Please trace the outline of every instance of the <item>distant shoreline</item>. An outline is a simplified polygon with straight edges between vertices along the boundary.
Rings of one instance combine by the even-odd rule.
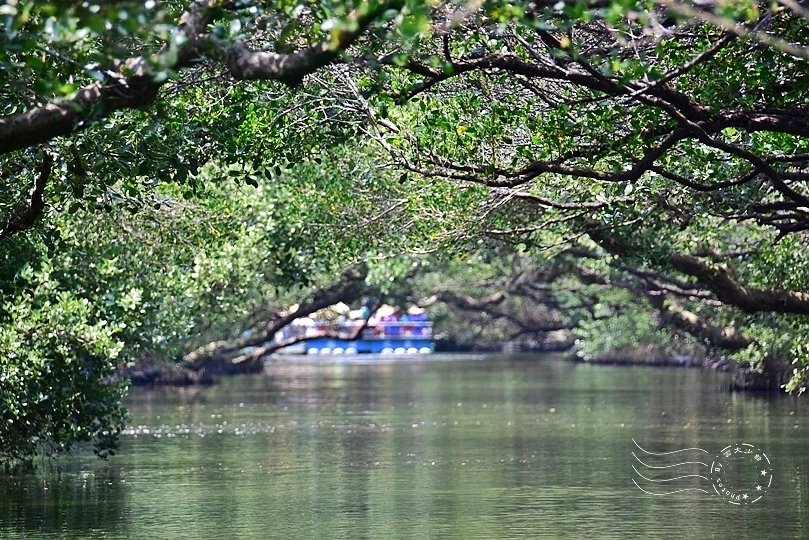
[[[490,343],[491,347],[482,346],[478,348],[440,347],[435,353],[505,354],[514,353],[546,353],[561,352],[566,360],[574,363],[613,366],[635,366],[677,368],[702,368],[731,374],[730,390],[748,392],[783,392],[781,377],[771,375],[754,370],[747,366],[723,359],[696,356],[653,353],[646,349],[616,351],[585,359],[572,352],[570,347],[549,347],[537,350],[509,350],[501,345],[496,348]],[[113,380],[128,380],[133,387],[177,387],[206,386],[214,384],[222,377],[245,372],[212,371],[206,370],[197,371],[173,362],[165,362],[151,359],[119,367],[114,376]]]

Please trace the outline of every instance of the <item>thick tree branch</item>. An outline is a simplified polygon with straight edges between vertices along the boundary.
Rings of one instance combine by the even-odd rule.
[[[570,325],[559,319],[549,320],[532,320],[521,317],[512,312],[507,308],[498,307],[508,298],[509,294],[504,291],[499,291],[482,298],[475,298],[465,294],[452,291],[445,290],[437,292],[435,296],[428,300],[427,304],[439,301],[465,311],[486,313],[496,318],[503,319],[520,329],[518,335],[523,335],[571,329]],[[512,291],[512,295],[519,295],[516,291]]]
[[[44,194],[54,161],[52,155],[48,152],[44,150],[42,162],[37,171],[37,175],[33,186],[30,193],[30,199],[27,207],[16,216],[11,218],[3,229],[0,229],[0,241],[16,233],[27,229],[33,226],[39,216],[43,213],[45,206]]]
[[[33,146],[83,129],[118,110],[144,108],[153,104],[163,83],[157,81],[148,61],[141,56],[124,61],[115,71],[105,71],[106,80],[83,87],[72,99],[59,100],[18,115],[0,118],[0,154]],[[252,79],[277,80],[290,85],[299,84],[305,75],[313,72],[331,62],[363,33],[370,23],[388,9],[399,9],[403,3],[399,0],[387,2],[370,1],[348,15],[345,29],[335,30],[329,41],[294,53],[284,54],[265,52],[253,52],[240,42],[229,47],[227,54],[229,71],[236,79]],[[178,29],[185,38],[176,53],[176,61],[169,62],[168,50],[161,51],[160,56],[167,69],[184,69],[201,62],[208,49],[220,46],[205,32],[217,8],[227,7],[229,3],[216,0],[195,0],[181,17]]]
[[[209,361],[244,348],[263,345],[274,338],[276,333],[296,320],[343,301],[351,301],[358,296],[365,286],[365,279],[367,275],[367,269],[364,265],[356,268],[351,268],[343,272],[338,280],[334,283],[313,293],[309,299],[300,303],[297,309],[287,312],[276,312],[264,327],[245,336],[231,340],[215,341],[188,353],[182,357],[184,365],[195,370],[203,369]]]
[[[728,270],[716,264],[691,255],[674,254],[668,257],[668,264],[676,270],[692,277],[703,287],[712,291],[721,302],[738,308],[747,313],[755,313],[764,312],[809,315],[809,293],[785,290],[765,290],[741,285]],[[632,248],[621,242],[609,231],[602,228],[592,227],[586,231],[589,237],[609,253],[623,257],[631,255]]]
[[[244,43],[238,42],[228,50],[228,65],[233,78],[245,80],[277,80],[292,86],[300,84],[304,76],[321,68],[335,60],[341,52],[353,44],[371,23],[389,9],[400,9],[404,3],[400,0],[384,2],[369,2],[349,14],[344,24],[350,29],[335,30],[329,42],[321,43],[295,53],[283,54],[271,52],[251,52]]]
[[[719,327],[708,322],[695,313],[686,309],[674,300],[661,294],[647,293],[647,297],[651,305],[657,309],[664,324],[686,332],[701,340],[707,342],[710,346],[732,351],[740,350],[748,347],[754,342],[742,334],[733,327]]]
[[[277,341],[265,341],[254,349],[236,356],[229,361],[234,365],[259,362],[263,358],[286,347],[289,347],[297,344],[320,339],[337,339],[343,341],[354,341],[358,340],[362,337],[364,332],[368,327],[371,320],[371,316],[369,316],[349,335],[331,332],[309,336],[294,336],[285,340]],[[375,302],[378,307],[382,302]]]
[[[742,350],[754,342],[734,328],[717,326],[685,308],[674,299],[670,297],[654,283],[642,277],[640,282],[609,278],[586,269],[581,266],[576,266],[575,271],[582,282],[586,284],[595,284],[621,288],[634,292],[647,299],[650,305],[657,310],[660,316],[660,321],[663,325],[683,331],[705,342],[710,346],[731,351]]]
[[[748,313],[767,312],[797,314],[805,315],[809,314],[809,293],[785,290],[764,290],[741,285],[731,276],[730,272],[718,265],[690,255],[677,254],[670,257],[671,264],[675,269],[693,277],[700,283],[714,292],[719,300],[727,304],[735,306]]]

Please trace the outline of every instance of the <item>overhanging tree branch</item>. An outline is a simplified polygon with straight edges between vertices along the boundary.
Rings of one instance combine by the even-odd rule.
[[[584,284],[596,284],[611,287],[617,287],[637,293],[648,302],[659,314],[660,324],[685,332],[713,347],[730,351],[738,351],[751,345],[753,341],[734,328],[729,326],[725,327],[714,324],[697,314],[685,308],[664,289],[636,269],[630,272],[641,277],[639,281],[608,277],[586,269],[580,265],[576,265],[573,270]]]
[[[765,290],[741,285],[728,270],[713,262],[706,261],[696,256],[684,254],[671,254],[666,262],[674,269],[692,277],[703,287],[712,291],[721,302],[738,308],[747,313],[758,313],[762,312],[809,315],[809,293],[789,290]],[[631,255],[632,248],[618,240],[612,232],[603,228],[591,227],[587,229],[588,236],[608,253],[624,257]]]
[[[228,67],[233,78],[245,80],[276,80],[289,85],[298,85],[304,76],[317,70],[333,61],[362,34],[371,23],[389,9],[400,9],[403,4],[401,0],[382,2],[373,0],[362,5],[348,15],[343,27],[334,30],[329,41],[292,53],[253,52],[242,42],[222,45],[205,31],[217,9],[229,7],[231,3],[214,0],[195,0],[181,17],[178,27],[183,39],[175,52],[166,47],[157,56],[166,69],[184,69],[200,63],[210,49],[225,49]],[[133,57],[121,63],[112,71],[105,72],[105,80],[81,88],[73,98],[55,101],[44,106],[33,108],[21,114],[0,118],[0,154],[33,146],[83,129],[118,110],[144,108],[153,104],[163,83],[157,80],[149,61],[143,57]]]
[[[728,270],[718,265],[690,255],[677,254],[670,257],[671,266],[679,271],[694,277],[697,281],[713,291],[719,300],[727,304],[735,306],[748,313],[767,312],[809,315],[809,293],[786,290],[764,290],[756,288],[743,286],[734,279]]]
[[[708,322],[695,313],[686,309],[676,301],[661,294],[647,293],[647,298],[652,306],[656,308],[660,314],[663,323],[692,335],[697,338],[706,342],[711,346],[730,351],[738,351],[746,348],[754,342],[734,328],[717,326]]]
[[[45,206],[44,194],[54,161],[52,156],[48,151],[44,151],[42,161],[38,169],[34,184],[31,190],[28,206],[16,216],[11,218],[3,229],[0,229],[0,240],[7,238],[16,233],[31,228],[44,210]]]
[[[275,334],[297,319],[308,316],[321,309],[326,308],[343,301],[351,301],[360,294],[364,287],[368,270],[365,265],[348,269],[343,272],[335,283],[314,292],[310,298],[300,303],[295,310],[273,313],[269,321],[265,323],[263,327],[245,336],[231,340],[216,341],[185,354],[182,359],[184,365],[194,370],[201,370],[212,360],[249,347],[262,345],[273,339]]]

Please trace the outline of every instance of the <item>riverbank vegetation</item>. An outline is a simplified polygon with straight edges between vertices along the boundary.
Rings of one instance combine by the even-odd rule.
[[[17,0],[0,3],[0,85],[0,460],[8,462],[61,451],[78,441],[93,441],[100,456],[114,452],[117,433],[125,422],[124,383],[115,376],[130,367],[170,362],[200,374],[218,358],[258,366],[274,331],[295,315],[328,300],[350,301],[362,296],[428,306],[436,318],[525,345],[569,341],[585,359],[641,345],[744,362],[780,391],[801,392],[806,388],[809,354],[804,338],[809,327],[809,113],[806,109],[809,11],[801,2],[625,2],[592,0],[549,2],[296,1],[38,2]]]

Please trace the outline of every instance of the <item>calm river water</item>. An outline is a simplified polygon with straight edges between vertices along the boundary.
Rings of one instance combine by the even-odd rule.
[[[458,356],[394,362],[280,361],[269,366],[266,375],[226,379],[214,388],[135,390],[130,397],[131,421],[118,455],[103,463],[82,452],[29,475],[0,478],[0,538],[234,539],[239,538],[511,538],[809,538],[809,398],[756,397],[725,392],[723,375],[707,371],[574,365],[549,355],[532,357]],[[709,466],[714,454],[737,442],[756,446],[755,455],[727,464],[726,482],[750,490],[772,474],[771,485],[754,504],[732,505],[715,493]],[[667,452],[695,446],[707,450],[654,456],[641,452],[632,440],[650,451]],[[667,496],[642,493],[633,480],[653,494],[687,489]],[[654,481],[686,476],[668,483],[643,480],[633,468]]]

